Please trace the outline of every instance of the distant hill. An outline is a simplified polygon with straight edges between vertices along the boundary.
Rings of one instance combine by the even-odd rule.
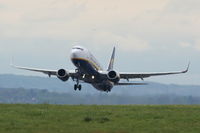
[[[7,88],[20,88],[18,87],[29,89],[37,88],[38,89],[45,89],[55,91],[67,91],[68,88],[72,86],[70,83],[71,82],[63,82],[58,79],[54,78],[42,77],[31,76],[13,75],[0,75],[0,87]]]
[[[95,104],[106,105],[127,104],[200,104],[200,97],[188,95],[189,96],[179,96],[175,94],[149,95],[135,96],[125,95],[127,94],[106,93],[87,94],[75,92],[66,93],[66,92],[61,93],[55,92],[49,92],[48,90],[38,89],[33,89],[13,88],[0,88],[0,103],[13,103],[11,104],[18,103],[40,104],[46,103],[49,104]]]
[[[83,89],[81,92],[73,90],[73,81],[63,82],[56,78],[35,77],[31,76],[9,75],[0,75],[0,103],[40,103],[63,104],[200,104],[200,86],[175,85],[172,84],[170,85],[155,83],[149,83],[149,85],[139,86],[126,86],[114,87],[110,93],[102,92],[96,90],[90,85],[84,83]]]

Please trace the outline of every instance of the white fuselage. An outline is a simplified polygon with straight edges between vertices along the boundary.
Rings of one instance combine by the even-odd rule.
[[[71,53],[71,60],[72,62],[77,68],[80,72],[82,74],[83,74],[81,79],[79,80],[82,80],[93,85],[96,89],[100,90],[105,91],[112,88],[115,85],[112,82],[102,77],[101,76],[99,72],[99,71],[103,71],[102,67],[100,65],[96,59],[90,52],[90,51],[85,48],[78,46],[76,46],[72,48]]]

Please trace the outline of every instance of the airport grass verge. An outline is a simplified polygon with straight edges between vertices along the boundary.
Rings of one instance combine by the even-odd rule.
[[[200,133],[200,105],[57,105],[41,104],[37,105],[29,104],[0,104],[0,133],[67,133]]]

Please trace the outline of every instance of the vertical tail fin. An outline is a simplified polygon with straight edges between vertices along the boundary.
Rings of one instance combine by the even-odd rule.
[[[107,71],[113,70],[114,61],[115,55],[115,48],[114,46],[112,54],[109,65],[107,70],[109,70]]]

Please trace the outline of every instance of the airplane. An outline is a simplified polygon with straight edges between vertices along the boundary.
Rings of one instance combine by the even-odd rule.
[[[113,49],[110,61],[107,70],[103,70],[96,58],[95,58],[89,50],[81,46],[74,46],[71,51],[70,57],[72,62],[76,68],[75,70],[69,70],[63,69],[55,70],[41,69],[24,67],[18,66],[12,64],[10,65],[16,68],[37,72],[40,72],[46,74],[50,77],[53,75],[53,76],[57,76],[60,80],[65,81],[63,82],[68,81],[71,76],[72,80],[76,82],[74,85],[74,91],[79,90],[79,92],[82,88],[80,81],[91,84],[93,87],[100,91],[110,92],[113,87],[119,85],[146,85],[146,83],[135,83],[129,82],[129,79],[134,79],[138,78],[142,80],[149,77],[154,76],[168,75],[177,74],[187,73],[189,68],[190,63],[189,63],[187,68],[183,71],[169,72],[159,72],[143,73],[123,72],[118,72],[114,70],[115,49],[115,46]],[[118,82],[122,79],[124,79],[128,81],[124,83]]]

